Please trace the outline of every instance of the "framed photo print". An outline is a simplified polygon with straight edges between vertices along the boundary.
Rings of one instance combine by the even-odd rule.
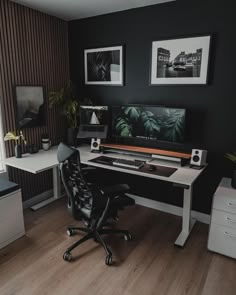
[[[207,84],[209,57],[211,35],[206,36],[191,37],[185,38],[171,39],[152,42],[151,74],[151,85],[169,85],[198,84]]]
[[[16,125],[18,129],[22,128],[35,127],[39,126],[44,125],[45,121],[44,106],[44,92],[42,86],[15,86],[16,106]]]
[[[85,84],[90,85],[123,85],[123,46],[117,46],[113,47],[108,47],[92,49],[86,49],[84,52],[85,80]]]

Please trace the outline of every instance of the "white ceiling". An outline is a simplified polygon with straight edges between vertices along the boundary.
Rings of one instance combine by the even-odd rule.
[[[56,16],[65,20],[71,20],[83,18],[115,12],[124,10],[146,6],[168,2],[175,1],[177,0],[12,0],[12,1],[34,9],[46,13],[50,15]]]

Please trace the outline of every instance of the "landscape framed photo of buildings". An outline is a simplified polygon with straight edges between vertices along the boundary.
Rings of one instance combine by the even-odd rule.
[[[16,125],[18,129],[26,128],[35,127],[41,126],[45,124],[45,108],[44,91],[43,86],[15,86],[15,94],[16,116]]]
[[[154,41],[152,43],[151,72],[151,85],[170,85],[207,84],[208,69],[210,48],[211,35],[206,35],[204,36],[200,36]]]
[[[124,67],[123,62],[123,46],[112,46],[114,47],[109,47],[90,49],[84,49],[85,84],[90,85],[115,85],[122,86],[124,77],[123,76]]]

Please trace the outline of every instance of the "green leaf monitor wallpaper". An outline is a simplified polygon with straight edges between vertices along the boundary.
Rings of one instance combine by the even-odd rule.
[[[184,141],[185,121],[185,109],[154,106],[121,106],[117,107],[112,107],[112,135],[120,137],[130,137],[146,139],[151,140],[157,140],[164,141],[181,143]]]

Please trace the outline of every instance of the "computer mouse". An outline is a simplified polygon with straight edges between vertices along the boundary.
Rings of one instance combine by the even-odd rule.
[[[157,168],[153,165],[149,165],[148,170],[151,171],[155,171],[156,169]]]

